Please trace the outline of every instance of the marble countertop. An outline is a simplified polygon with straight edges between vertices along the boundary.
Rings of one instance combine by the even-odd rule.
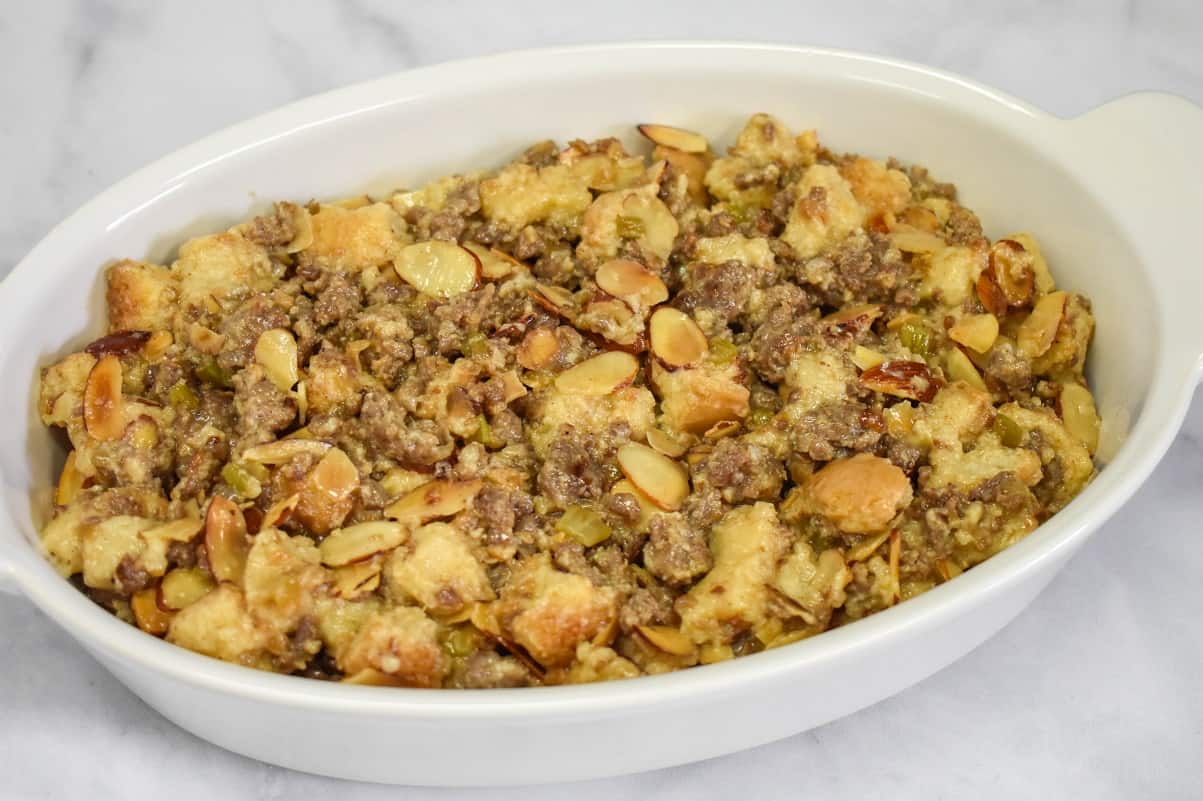
[[[1180,437],[1144,489],[1089,542],[1056,582],[998,636],[953,666],[876,707],[782,742],[705,763],[631,777],[569,786],[482,791],[398,789],[338,782],[271,767],[223,751],[180,731],[143,705],[25,600],[0,595],[0,628],[7,652],[0,695],[0,799],[308,799],[336,794],[343,799],[723,799],[1167,798],[1198,797],[1203,773],[1202,637],[1196,620],[1203,607],[1203,403],[1194,404]],[[863,0],[829,3],[744,1],[721,16],[706,6],[611,0],[603,7],[523,0],[502,3],[375,0],[181,3],[44,0],[0,21],[0,273],[16,263],[52,225],[102,188],[157,157],[221,127],[302,96],[408,67],[499,50],[556,44],[640,38],[718,38],[783,41],[872,51],[962,72],[1068,117],[1129,91],[1161,88],[1203,103],[1203,6],[1192,0],[1050,0],[987,4],[962,0],[886,4]]]

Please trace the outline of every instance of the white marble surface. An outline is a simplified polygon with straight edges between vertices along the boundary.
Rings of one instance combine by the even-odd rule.
[[[1000,635],[962,661],[887,702],[807,734],[741,754],[659,773],[566,787],[463,792],[351,785],[265,766],[201,742],[161,719],[119,685],[26,601],[0,595],[0,630],[7,655],[0,685],[0,798],[308,799],[336,795],[343,799],[718,799],[1185,798],[1203,795],[1203,639],[1196,621],[1203,604],[1203,404],[1195,404],[1177,444],[1141,493],[1089,543],[1056,583]],[[1196,0],[981,3],[963,0],[885,4],[859,0],[817,3],[741,1],[717,12],[693,5],[613,0],[575,9],[567,2],[431,2],[185,3],[42,0],[0,18],[0,271],[7,271],[54,223],[96,192],[139,166],[208,132],[300,96],[412,66],[492,51],[532,46],[636,38],[737,38],[783,41],[868,50],[952,69],[1003,88],[1062,115],[1072,115],[1131,90],[1153,88],[1178,92],[1203,104],[1203,7]]]

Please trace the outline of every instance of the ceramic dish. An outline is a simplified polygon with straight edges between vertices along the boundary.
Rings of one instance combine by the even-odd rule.
[[[1197,308],[1203,289],[1190,236],[1203,203],[1203,163],[1192,149],[1203,139],[1203,110],[1170,95],[1134,94],[1072,120],[1058,119],[994,91],[926,68],[853,54],[772,46],[704,43],[607,46],[510,54],[417,70],[310,99],[229,129],[157,162],[102,194],[52,231],[0,285],[1,432],[0,576],[20,590],[153,708],[191,732],[233,751],[298,770],[356,779],[415,784],[509,784],[583,779],[681,764],[765,743],[827,722],[895,693],[964,655],[1016,615],[1149,474],[1176,434],[1201,371],[1203,325]],[[91,340],[102,325],[102,265],[118,254],[163,261],[183,239],[227,227],[279,198],[329,197],[414,184],[471,164],[501,163],[536,138],[615,135],[631,140],[632,124],[653,119],[704,132],[718,145],[728,144],[748,114],[769,111],[795,128],[817,128],[834,148],[877,156],[893,154],[954,180],[994,237],[1014,228],[1034,231],[1064,286],[1092,297],[1098,325],[1089,372],[1104,423],[1100,475],[1070,505],[1026,539],[943,586],[860,622],[778,650],[669,675],[598,685],[458,692],[334,685],[252,671],[195,654],[143,634],[96,606],[56,573],[35,547],[62,452],[35,417],[36,368]]]

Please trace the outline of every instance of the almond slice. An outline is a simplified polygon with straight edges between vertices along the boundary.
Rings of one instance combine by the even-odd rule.
[[[691,491],[687,471],[677,462],[640,443],[628,442],[618,449],[617,458],[619,467],[630,482],[662,509],[674,511],[680,507]]]
[[[163,636],[167,631],[175,613],[163,610],[157,602],[157,588],[147,588],[134,593],[130,600],[130,606],[137,624],[142,631],[157,636]]]
[[[1098,446],[1101,423],[1092,394],[1086,387],[1076,383],[1068,383],[1062,386],[1058,399],[1059,410],[1067,430],[1086,445],[1089,452],[1093,455]]]
[[[205,528],[206,521],[198,517],[185,517],[155,526],[142,532],[141,536],[148,541],[163,540],[173,542],[187,542],[191,540]]]
[[[995,278],[993,269],[989,267],[979,275],[975,285],[976,294],[987,313],[1000,317],[1007,313],[1008,305],[1007,298]]]
[[[559,352],[559,342],[554,332],[547,328],[537,328],[527,332],[518,348],[517,360],[520,365],[529,370],[542,370],[552,363]]]
[[[724,420],[716,423],[703,434],[703,438],[712,442],[725,438],[734,434],[741,428],[741,422],[737,420]]]
[[[575,313],[576,309],[575,299],[571,291],[558,286],[538,283],[530,290],[531,298],[551,313],[570,318]]]
[[[988,262],[994,278],[1010,307],[1024,306],[1032,299],[1035,283],[1034,258],[1021,243],[1012,239],[1002,239],[994,243],[990,248]]]
[[[989,391],[984,380],[973,363],[962,350],[954,346],[947,352],[947,374],[949,379],[953,381],[963,381],[976,388],[985,391]]]
[[[708,343],[704,334],[698,325],[685,313],[671,307],[664,307],[657,310],[652,316],[649,322],[649,329],[651,350],[660,361],[671,367],[684,367],[696,364],[706,357],[709,351]]]
[[[672,627],[659,625],[636,625],[636,631],[654,647],[663,652],[677,656],[688,656],[694,653],[695,646],[692,641],[677,629]]]
[[[198,351],[211,355],[219,354],[226,340],[225,336],[214,331],[203,325],[194,322],[189,325],[188,332],[189,344]]]
[[[122,436],[125,426],[122,390],[123,374],[120,360],[115,355],[106,355],[93,366],[88,376],[83,392],[83,414],[85,427],[89,435],[95,439],[105,441],[118,439]]]
[[[658,452],[672,458],[679,458],[687,451],[687,445],[659,429],[653,428],[647,431],[646,437],[648,445]]]
[[[857,344],[852,354],[851,359],[858,368],[863,371],[868,370],[879,365],[885,361],[884,355],[877,351]]]
[[[1016,334],[1017,347],[1021,354],[1030,359],[1038,358],[1048,351],[1054,340],[1064,313],[1067,297],[1065,291],[1057,291],[1041,297],[1036,303],[1028,317],[1021,323]]]
[[[635,529],[640,532],[646,532],[652,516],[661,512],[659,507],[633,484],[629,480],[624,478],[616,482],[610,489],[610,495],[628,494],[635,498],[640,508],[640,518],[635,524]]]
[[[103,336],[95,340],[85,347],[84,351],[99,359],[106,355],[125,355],[142,350],[152,337],[151,332],[142,330],[121,330]]]
[[[178,568],[169,572],[163,579],[158,589],[156,601],[160,608],[174,612],[184,609],[199,600],[216,586],[212,577],[200,568]]]
[[[423,293],[441,298],[449,298],[474,289],[478,284],[481,271],[481,260],[471,251],[454,243],[438,240],[433,240],[405,246],[393,262],[395,271],[401,279]]]
[[[636,127],[642,135],[655,144],[670,148],[687,153],[705,153],[709,148],[706,138],[700,134],[687,130],[665,125],[655,124],[641,124]]]
[[[503,397],[504,402],[508,404],[528,394],[528,390],[513,370],[508,370],[498,375],[502,383],[504,392]]]
[[[999,325],[998,320],[993,314],[974,314],[963,317],[955,322],[948,332],[949,338],[979,353],[985,353],[992,347],[999,333]]]
[[[339,567],[364,560],[377,554],[394,549],[403,543],[409,534],[407,528],[400,523],[386,520],[378,520],[358,524],[336,530],[324,539],[319,546],[321,561],[329,567]]]
[[[835,328],[848,333],[859,333],[868,329],[876,319],[880,317],[883,312],[882,306],[875,304],[862,304],[843,308],[822,318],[820,322],[831,328]]]
[[[318,440],[297,438],[281,440],[251,447],[243,451],[241,458],[245,461],[268,465],[276,465],[285,463],[301,455],[321,456],[333,447],[328,443]]]
[[[282,329],[272,329],[263,332],[259,337],[254,348],[255,360],[263,369],[268,379],[281,391],[288,392],[299,380],[298,351],[296,340],[289,331]]]
[[[245,519],[240,509],[230,500],[222,496],[214,496],[210,502],[205,521],[204,544],[210,571],[217,581],[225,581],[241,584],[250,547]]]
[[[898,225],[892,230],[890,236],[891,244],[899,250],[907,253],[918,254],[930,254],[938,252],[947,247],[947,242],[937,234],[905,225]]]
[[[637,262],[620,259],[604,262],[598,269],[595,275],[595,280],[599,288],[611,295],[625,301],[636,310],[650,308],[667,300],[668,290],[663,281],[656,275]]]
[[[623,351],[607,351],[584,361],[558,375],[555,380],[555,385],[558,390],[567,394],[591,396],[603,396],[631,383],[637,374],[640,362],[634,356]]]
[[[55,496],[55,504],[59,506],[67,506],[72,502],[87,479],[78,469],[76,465],[76,453],[73,449],[67,456],[56,487]]]
[[[491,280],[498,280],[509,276],[524,269],[524,265],[507,254],[499,250],[488,248],[472,242],[467,242],[462,246],[476,256],[481,266],[481,275],[485,278]]]
[[[360,483],[358,470],[345,453],[339,448],[331,448],[310,472],[300,490],[298,503],[294,511],[297,520],[313,533],[324,534],[341,525],[354,504],[354,493]]]
[[[334,582],[333,593],[336,597],[351,600],[375,591],[379,587],[382,569],[382,565],[380,559],[368,559],[370,560],[345,565],[334,570]]]
[[[483,485],[479,479],[460,481],[448,479],[439,479],[425,484],[411,491],[385,509],[386,516],[401,521],[413,523],[424,523],[437,518],[450,517],[462,511],[480,490]]]
[[[277,528],[287,521],[299,503],[300,494],[294,494],[272,504],[264,514],[261,524],[261,528]]]
[[[863,372],[859,378],[859,383],[866,388],[894,396],[925,402],[932,400],[938,389],[938,382],[925,363],[906,360],[893,360],[884,362]]]

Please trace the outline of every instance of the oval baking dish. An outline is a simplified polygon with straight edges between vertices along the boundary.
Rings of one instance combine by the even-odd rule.
[[[1134,94],[1072,120],[1061,120],[958,77],[875,57],[777,46],[700,43],[604,46],[508,54],[417,70],[305,100],[209,137],[140,171],[90,202],[51,232],[0,286],[6,314],[0,321],[0,361],[9,379],[0,393],[4,530],[0,534],[0,577],[14,584],[147,703],[184,728],[225,748],[298,770],[370,781],[450,785],[531,783],[582,779],[657,768],[719,755],[787,736],[872,704],[947,665],[997,631],[1032,599],[1084,541],[1147,477],[1176,434],[1200,374],[1203,328],[1197,309],[1203,282],[1185,238],[1203,201],[1203,163],[1192,150],[1203,137],[1203,110],[1169,95]],[[1061,284],[1092,297],[1098,324],[1089,372],[1105,428],[1099,476],[1066,508],[1024,540],[946,584],[862,621],[777,650],[668,675],[596,685],[460,692],[336,685],[259,672],[210,659],[147,636],[94,605],[46,564],[36,545],[62,452],[36,419],[33,380],[39,366],[93,338],[102,319],[102,265],[119,254],[163,261],[183,239],[227,227],[280,198],[326,197],[416,184],[470,164],[501,163],[534,139],[616,135],[631,143],[630,123],[656,120],[704,132],[718,145],[728,145],[744,119],[758,111],[772,112],[797,129],[817,128],[832,147],[877,156],[896,155],[956,181],[966,204],[981,214],[992,236],[1017,228],[1036,232]]]

